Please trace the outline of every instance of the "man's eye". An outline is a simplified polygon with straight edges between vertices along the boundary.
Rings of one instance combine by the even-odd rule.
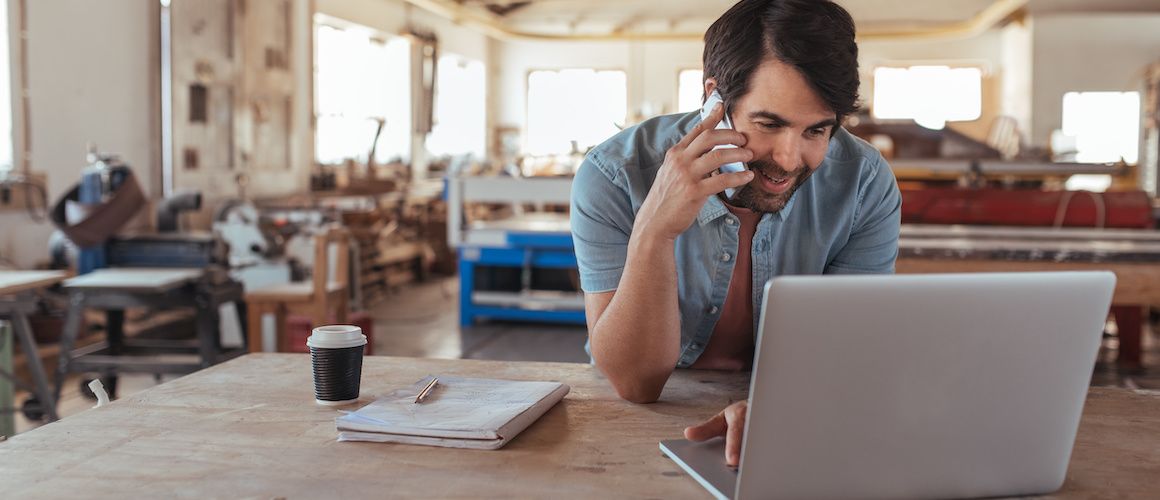
[[[816,129],[811,129],[807,131],[808,136],[814,138],[823,136],[826,132],[826,128],[814,128]]]
[[[771,130],[779,128],[778,124],[770,122],[758,122],[758,125],[762,128],[766,129]]]

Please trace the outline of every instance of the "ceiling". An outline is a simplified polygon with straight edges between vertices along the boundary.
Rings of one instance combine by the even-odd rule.
[[[487,25],[494,30],[516,36],[560,38],[609,37],[640,37],[698,38],[715,18],[734,4],[736,0],[407,0],[421,7],[434,7],[458,21],[468,20]],[[932,33],[968,29],[985,29],[1021,11],[1039,14],[1066,12],[1160,12],[1159,0],[836,0],[854,16],[861,35],[894,35],[909,33]]]

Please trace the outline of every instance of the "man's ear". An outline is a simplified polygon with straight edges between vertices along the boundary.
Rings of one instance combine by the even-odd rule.
[[[711,77],[704,80],[704,92],[702,98],[702,104],[704,104],[709,96],[717,87],[717,79]]]

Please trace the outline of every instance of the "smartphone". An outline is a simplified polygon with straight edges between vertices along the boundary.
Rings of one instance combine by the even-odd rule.
[[[714,90],[708,97],[701,110],[700,114],[702,121],[707,118],[715,106],[719,103],[723,103],[721,96],[717,90]],[[718,170],[720,173],[741,172],[749,168],[742,162],[734,162],[726,164],[720,166]],[[723,118],[716,127],[718,129],[734,129],[727,110]],[[736,192],[734,188],[727,188],[724,192],[727,199],[732,200]],[[714,147],[714,150],[727,148],[737,148],[737,145],[727,144]]]

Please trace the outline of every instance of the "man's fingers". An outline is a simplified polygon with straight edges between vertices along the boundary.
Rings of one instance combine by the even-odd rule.
[[[728,148],[731,149],[739,149],[745,146],[747,142],[747,137],[743,134],[734,130],[724,129],[716,129],[703,132],[684,150],[684,155],[691,159],[695,159],[701,157],[710,155],[716,152],[712,150],[717,146],[726,145],[733,145],[739,148]]]
[[[685,150],[701,133],[715,129],[718,124],[724,117],[724,106],[719,102],[703,120],[699,123],[687,134],[680,140],[674,148],[681,151]]]
[[[739,465],[746,415],[746,407],[734,405],[727,408],[724,412],[724,416],[727,424],[726,441],[726,461],[728,465],[735,466]]]
[[[698,425],[687,427],[684,431],[685,438],[692,441],[703,441],[718,436],[724,435],[726,431],[727,425],[726,419],[723,412]]]
[[[692,175],[702,176],[710,174],[715,170],[726,164],[740,162],[744,163],[753,160],[753,153],[747,149],[741,148],[724,148],[708,152],[700,158],[693,162],[689,171]]]
[[[704,192],[702,193],[706,196],[721,192],[728,188],[737,188],[745,185],[752,181],[755,175],[752,170],[747,170],[743,172],[724,173],[707,178],[700,182]]]

